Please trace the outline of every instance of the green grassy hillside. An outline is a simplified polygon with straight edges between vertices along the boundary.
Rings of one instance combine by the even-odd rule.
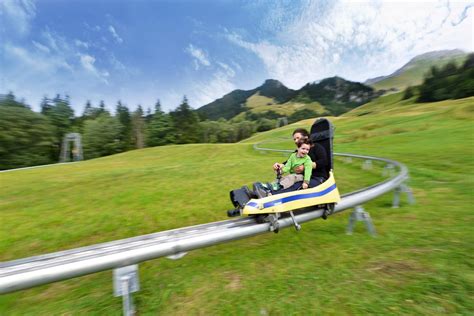
[[[438,59],[424,59],[413,61],[403,67],[398,74],[384,79],[372,85],[371,86],[378,90],[394,88],[398,90],[403,90],[409,86],[414,86],[422,83],[425,75],[430,69],[432,66],[441,67],[452,61],[456,63],[459,67],[465,60],[468,54],[464,54],[454,57],[449,57]]]
[[[386,157],[401,161],[409,167],[417,205],[391,209],[391,193],[366,204],[378,233],[378,238],[370,238],[360,222],[353,236],[344,235],[349,213],[338,214],[325,221],[320,220],[305,224],[299,233],[289,228],[277,234],[268,234],[192,252],[179,261],[157,259],[140,265],[141,291],[133,295],[140,314],[215,314],[222,315],[233,314],[258,315],[281,314],[470,314],[474,309],[472,295],[474,288],[472,214],[474,119],[474,98],[419,105],[397,99],[396,95],[374,101],[338,118],[331,118],[336,127],[335,150]],[[171,146],[145,149],[69,165],[1,173],[0,210],[2,217],[0,233],[0,261],[8,260],[195,224],[225,219],[224,211],[229,208],[228,190],[258,180],[271,180],[271,163],[285,159],[283,154],[257,152],[252,149],[252,143],[263,141],[276,148],[293,148],[289,137],[294,127],[309,127],[313,120],[307,120],[284,128],[259,134],[240,144]],[[121,300],[112,296],[112,272],[101,273],[1,296],[0,315],[39,314],[121,314]],[[369,172],[361,169],[358,160],[350,163],[337,159],[335,170],[337,182],[341,192],[349,192],[382,179],[379,168]]]
[[[305,103],[301,103],[290,101],[285,103],[279,104],[272,98],[260,95],[258,92],[247,99],[246,104],[247,111],[241,113],[235,117],[235,119],[244,118],[247,112],[259,114],[264,112],[271,111],[288,117],[295,112],[300,110],[307,109],[321,114],[327,112],[327,111],[320,103],[316,102]]]

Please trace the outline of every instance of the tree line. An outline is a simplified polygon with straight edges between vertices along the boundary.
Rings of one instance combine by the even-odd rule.
[[[443,100],[464,98],[474,96],[474,53],[470,53],[462,65],[458,66],[454,62],[450,62],[442,67],[433,66],[425,76],[422,85],[415,87],[408,87],[404,93],[403,99],[408,99],[418,94],[416,102],[434,102]]]
[[[75,132],[82,134],[84,159],[90,159],[146,147],[174,144],[201,143],[225,143],[236,142],[249,137],[257,131],[263,131],[278,127],[279,118],[267,118],[263,115],[232,120],[221,119],[217,121],[201,120],[189,104],[188,100],[185,96],[180,105],[168,113],[163,112],[159,99],[152,109],[144,110],[139,104],[133,112],[119,100],[115,107],[115,113],[111,114],[102,100],[98,106],[94,106],[88,101],[85,105],[83,112],[80,116],[75,116],[68,96],[57,95],[53,100],[46,97],[40,102],[40,112],[35,112],[24,101],[18,100],[12,92],[0,96],[0,170],[52,163],[58,162],[63,137],[68,133]]]

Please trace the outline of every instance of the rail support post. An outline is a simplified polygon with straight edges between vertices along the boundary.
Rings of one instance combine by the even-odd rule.
[[[393,176],[395,172],[395,168],[393,164],[387,164],[382,171],[382,176],[388,176],[392,177]]]
[[[365,211],[363,207],[359,205],[354,208],[354,209],[349,218],[349,223],[347,227],[346,233],[349,235],[352,235],[354,227],[356,223],[356,222],[361,221],[365,222],[366,227],[368,231],[372,236],[376,236],[376,232],[369,213]]]
[[[404,183],[403,182],[400,186],[394,189],[394,196],[392,206],[392,208],[398,208],[400,205],[400,199],[401,193],[403,193],[407,194],[408,203],[410,204],[414,204],[415,200],[411,189]]]
[[[167,259],[176,260],[178,260],[182,258],[186,255],[187,255],[187,252],[180,252],[172,255],[166,256]]]
[[[373,167],[372,160],[366,159],[368,160],[365,160],[362,166],[362,169],[367,170],[371,170]]]
[[[123,300],[123,316],[130,316],[135,315],[136,310],[133,303],[133,299],[131,293],[139,291],[138,265],[132,265],[128,266],[119,268],[113,270],[114,282],[114,297],[122,296]]]

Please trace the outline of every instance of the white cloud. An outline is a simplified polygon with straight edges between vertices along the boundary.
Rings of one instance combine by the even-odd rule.
[[[75,39],[74,42],[77,47],[81,47],[87,49],[88,49],[90,45],[86,42],[84,42],[78,39]]]
[[[228,77],[234,77],[235,75],[235,71],[228,65],[222,62],[220,62],[218,61],[217,63],[226,73]]]
[[[204,80],[193,84],[189,96],[191,104],[196,108],[209,103],[238,88],[232,81],[236,74],[234,69],[228,65],[222,62],[216,62],[220,66],[213,73]]]
[[[124,64],[117,59],[113,53],[110,53],[109,60],[113,67],[117,70],[125,70],[127,69]]]
[[[200,65],[205,66],[207,67],[211,65],[211,64],[205,52],[199,48],[195,47],[191,44],[189,44],[189,46],[184,50],[188,53],[193,57],[194,57],[193,62],[196,70],[198,70],[200,66]]]
[[[209,103],[236,89],[236,87],[231,81],[231,76],[230,78],[226,72],[219,71],[214,73],[210,80],[206,80],[198,84],[194,85],[189,96],[190,97],[190,101],[193,105],[193,107],[197,108],[201,106]]]
[[[40,51],[44,53],[50,53],[50,49],[46,46],[38,42],[34,41],[32,41],[33,45]]]
[[[93,56],[87,55],[80,55],[80,60],[83,67],[87,70],[93,73],[97,73],[97,71],[94,65],[95,61],[95,59]]]
[[[46,41],[48,46],[53,50],[58,51],[59,49],[59,45],[66,46],[67,46],[64,39],[47,29],[46,31],[42,32],[42,35],[45,40]]]
[[[115,40],[119,43],[123,43],[123,39],[118,35],[115,29],[112,25],[109,25],[108,29],[112,35]]]
[[[236,70],[241,72],[242,70],[242,66],[236,62],[232,60],[231,62],[234,67]]]
[[[4,46],[6,56],[11,58],[20,60],[25,65],[32,66],[36,66],[41,65],[36,62],[36,61],[29,53],[26,49],[9,44],[11,43],[6,43]]]
[[[474,51],[473,34],[473,15],[466,1],[448,2],[423,1],[423,2],[340,1],[328,3],[309,2],[297,9],[291,9],[294,5],[290,3],[288,9],[277,4],[275,10],[268,10],[268,18],[263,19],[262,30],[273,34],[273,36],[266,36],[264,40],[250,40],[235,32],[229,32],[226,37],[233,43],[257,55],[264,65],[270,77],[280,80],[292,88],[298,88],[307,82],[338,74],[349,79],[361,81],[374,76],[388,74],[401,66],[415,55],[434,50],[459,48],[468,51]]]
[[[0,10],[3,21],[2,23],[8,32],[12,32],[12,31],[21,36],[24,36],[29,33],[30,29],[31,20],[35,17],[36,13],[36,7],[34,1],[30,0],[2,0],[0,3]]]
[[[459,14],[458,19],[454,19],[451,22],[452,25],[455,26],[463,22],[468,16],[468,12],[471,11],[474,6],[474,4],[469,4],[471,5],[466,6],[462,12],[460,13]],[[473,27],[474,29],[474,26]]]
[[[89,23],[85,22],[83,24],[86,29],[90,31],[98,32],[101,31],[102,28],[99,25],[91,26]]]
[[[100,79],[106,84],[108,84],[108,82],[106,78],[110,75],[108,71],[105,70],[101,71],[96,68],[95,63],[96,59],[92,56],[87,54],[79,54],[81,64],[85,70],[86,69],[89,72],[93,74]]]
[[[14,78],[21,74],[31,74],[31,72],[53,73],[59,70],[71,70],[72,68],[66,61],[60,58],[54,57],[44,57],[43,55],[44,51],[41,51],[41,54],[37,54],[21,47],[6,43],[4,46],[6,57],[10,60],[16,62],[15,73],[17,74]]]

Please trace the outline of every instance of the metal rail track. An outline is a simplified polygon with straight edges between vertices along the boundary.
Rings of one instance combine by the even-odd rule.
[[[257,223],[252,217],[221,221],[171,230],[69,250],[5,262],[0,262],[0,294],[7,293],[107,270],[120,268],[140,263],[149,260],[169,256],[180,256],[188,251],[270,232],[270,223]],[[399,189],[408,178],[408,169],[402,164],[392,160],[381,158],[348,154],[335,154],[341,156],[383,162],[398,169],[398,173],[387,180],[342,196],[341,202],[336,205],[335,212],[340,212],[344,210],[358,206],[390,191]],[[296,218],[299,223],[309,222],[322,216],[323,211],[318,209],[296,213]],[[284,217],[279,220],[280,228],[294,226],[290,217]],[[289,151],[261,148],[256,145],[255,149],[260,150],[285,152]]]

